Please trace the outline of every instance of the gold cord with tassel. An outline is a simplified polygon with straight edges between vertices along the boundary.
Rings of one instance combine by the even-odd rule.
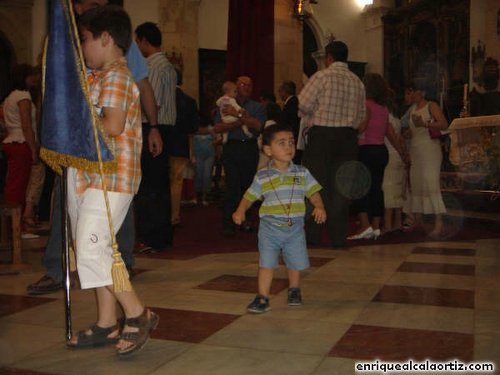
[[[118,248],[115,231],[113,226],[110,206],[109,201],[107,188],[105,180],[99,141],[97,129],[95,125],[93,129],[99,163],[101,179],[107,214],[110,233],[111,234],[113,254],[113,262],[111,271],[113,283],[113,289],[115,293],[131,291],[132,287],[129,279],[129,275]]]

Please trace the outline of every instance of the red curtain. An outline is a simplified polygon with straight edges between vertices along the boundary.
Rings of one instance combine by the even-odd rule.
[[[245,75],[251,77],[254,83],[253,92],[254,99],[258,97],[262,90],[274,91],[274,0],[229,0],[228,42],[227,59],[225,71],[225,79],[234,81],[238,76]]]

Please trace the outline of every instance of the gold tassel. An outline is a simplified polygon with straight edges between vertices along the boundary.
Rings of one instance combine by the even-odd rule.
[[[113,244],[113,259],[114,259],[111,272],[112,274],[114,292],[116,293],[132,291],[132,287],[129,279],[129,275],[126,267],[121,257],[117,244]]]
[[[77,270],[76,261],[76,257],[75,252],[73,246],[70,245],[69,250],[69,258],[70,272],[73,272]]]

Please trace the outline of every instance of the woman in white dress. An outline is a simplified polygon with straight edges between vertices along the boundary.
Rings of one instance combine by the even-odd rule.
[[[384,172],[384,177],[382,185],[382,189],[384,194],[384,221],[383,234],[400,230],[403,228],[402,217],[402,213],[404,202],[406,198],[406,192],[407,170],[406,165],[396,149],[392,145],[386,137],[385,142],[389,156],[387,165]],[[389,125],[393,127],[395,133],[400,136],[401,130],[400,120],[389,111]]]
[[[405,211],[415,214],[415,223],[409,230],[423,229],[423,215],[431,214],[435,215],[434,227],[428,236],[435,239],[441,237],[443,230],[443,221],[442,216],[446,211],[440,188],[440,174],[442,159],[442,152],[439,138],[432,138],[431,132],[446,130],[449,125],[437,103],[426,100],[426,90],[424,84],[412,84],[408,88],[412,89],[412,100],[415,105],[411,111],[409,125],[406,135],[409,139],[409,149],[411,162],[410,173],[410,188],[409,201]]]

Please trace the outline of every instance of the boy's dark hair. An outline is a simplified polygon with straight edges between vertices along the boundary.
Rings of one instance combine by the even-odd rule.
[[[108,32],[113,39],[116,45],[122,50],[124,55],[125,55],[129,48],[132,40],[131,37],[132,32],[131,23],[129,16],[120,6],[114,5],[106,5],[91,9],[82,14],[79,20],[79,25],[91,33],[95,39],[98,37],[104,32]]]
[[[289,132],[293,134],[293,129],[289,126],[285,124],[281,123],[277,123],[279,124],[274,124],[267,126],[264,130],[262,134],[262,144],[265,145],[270,145],[273,138],[276,133],[281,132]]]
[[[35,74],[35,70],[34,67],[28,64],[18,64],[13,67],[11,71],[10,78],[10,92],[17,90],[27,90],[26,79],[28,77]]]
[[[348,48],[346,44],[340,41],[331,41],[325,48],[325,55],[330,55],[335,61],[340,62],[347,62],[348,54]]]
[[[138,39],[146,39],[152,46],[157,48],[161,47],[162,41],[162,35],[160,30],[157,25],[151,22],[145,22],[140,25],[135,29],[135,33]]]

